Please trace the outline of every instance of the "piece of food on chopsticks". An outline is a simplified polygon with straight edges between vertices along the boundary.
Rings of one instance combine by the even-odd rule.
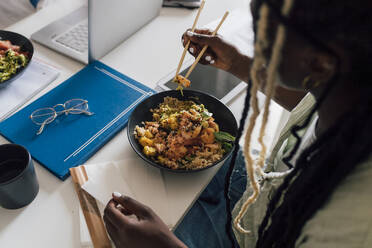
[[[144,122],[142,126],[136,126],[134,133],[135,137],[143,148],[143,153],[154,161],[173,169],[179,169],[190,170],[199,169],[210,165],[219,160],[228,152],[232,149],[235,138],[231,135],[225,132],[220,131],[219,126],[210,113],[203,104],[197,104],[193,101],[183,101],[170,97],[165,97],[163,102],[157,108],[149,110],[153,113],[153,120]]]
[[[174,80],[178,85],[177,90],[180,90],[182,97],[183,95],[183,87],[189,87],[191,83],[190,80],[187,79],[190,75],[207,49],[209,45],[204,45],[204,46],[200,52],[184,77],[178,74],[178,73],[183,61],[185,53],[188,47],[188,45],[186,45],[178,67],[176,73]],[[229,13],[227,10],[215,30],[213,31],[212,36],[216,35],[219,29],[225,20]],[[190,42],[186,43],[189,44],[189,43]],[[183,86],[186,85],[188,86]]]
[[[4,82],[5,81],[18,72],[21,68],[26,66],[28,62],[28,54],[20,51],[20,47],[15,45],[12,45],[10,41],[6,40],[7,41],[0,41],[0,83]]]
[[[190,86],[191,85],[191,81],[181,75],[177,75],[176,78],[176,83],[177,83],[181,86],[186,88]]]
[[[178,84],[178,88],[177,86],[176,90],[180,90],[182,96],[183,94],[183,88],[185,88],[190,87],[191,83],[191,81],[181,75],[177,75],[174,81],[174,82]]]
[[[191,41],[189,40],[184,48],[183,52],[176,71],[176,75],[173,81],[177,83],[178,83],[177,91],[178,90],[180,90],[182,97],[183,95],[183,87],[189,87],[191,83],[188,79],[180,75],[179,74],[181,67],[187,51],[189,47]],[[200,5],[198,12],[193,23],[191,31],[194,32],[200,15],[203,8],[205,4],[205,0],[203,0]]]

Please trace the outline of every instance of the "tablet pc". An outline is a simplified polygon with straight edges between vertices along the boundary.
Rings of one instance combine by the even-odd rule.
[[[240,79],[229,73],[211,66],[198,64],[188,78],[191,82],[191,86],[187,89],[195,90],[204,92],[214,96],[226,104],[230,101],[247,87],[246,83],[241,81]],[[165,90],[176,89],[178,85],[172,81],[175,75],[176,69],[174,71],[159,81],[158,85],[161,90]],[[181,73],[180,74],[184,76],[187,72],[193,61],[193,58],[184,63],[184,65],[181,69]]]

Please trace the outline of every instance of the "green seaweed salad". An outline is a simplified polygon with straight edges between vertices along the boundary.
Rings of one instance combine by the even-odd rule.
[[[222,144],[222,148],[227,152],[231,151],[232,147],[233,149],[233,144],[235,140],[235,137],[230,134],[226,132],[218,131],[220,132],[215,132],[214,134],[216,141]]]
[[[3,54],[5,55],[0,55],[0,83],[1,83],[9,79],[12,75],[16,74],[19,70],[21,68],[26,66],[28,62],[28,58],[25,55],[12,50],[13,49],[9,49]]]

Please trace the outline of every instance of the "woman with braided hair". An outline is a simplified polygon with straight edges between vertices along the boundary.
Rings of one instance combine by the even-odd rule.
[[[173,234],[168,230],[163,222],[147,207],[116,192],[106,208],[104,219],[109,233],[117,247],[230,247],[267,247],[334,248],[350,247],[361,248],[372,247],[372,137],[372,84],[369,77],[372,60],[372,19],[371,14],[372,2],[364,0],[253,0],[251,5],[255,34],[255,55],[253,59],[241,54],[236,48],[218,36],[212,36],[208,30],[187,31],[183,36],[184,44],[191,39],[190,53],[196,56],[204,45],[210,45],[201,62],[231,72],[249,84],[235,147],[231,161],[223,166]],[[292,112],[272,153],[268,157],[263,139],[271,98]],[[259,112],[256,95],[258,90],[263,91],[267,97],[264,108],[259,140],[262,147],[258,159],[254,160],[250,153],[250,138]],[[252,111],[245,133],[245,121],[248,111]],[[244,138],[244,147],[239,151],[239,139]],[[127,214],[136,214],[138,219],[128,219]]]

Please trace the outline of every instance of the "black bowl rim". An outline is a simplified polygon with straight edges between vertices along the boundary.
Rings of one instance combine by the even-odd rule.
[[[26,41],[25,43],[27,43],[28,42],[31,46],[31,51],[26,51],[29,52],[28,63],[23,67],[15,74],[13,75],[8,79],[2,82],[0,82],[0,87],[3,86],[10,81],[11,81],[16,77],[20,75],[29,65],[33,56],[34,50],[33,44],[32,43],[29,39],[22,35],[18,33],[10,31],[4,30],[0,30],[0,38],[2,38],[2,33],[8,33],[13,35],[18,36]],[[14,44],[13,41],[11,41],[13,45],[17,45],[19,44]],[[21,49],[22,51],[22,46]]]
[[[218,164],[226,160],[232,153],[232,152],[235,148],[235,144],[233,144],[233,146],[231,150],[227,153],[219,160],[215,162],[208,166],[201,168],[192,170],[180,169],[172,169],[163,165],[157,163],[152,160],[146,156],[141,152],[137,151],[137,150],[134,145],[133,142],[137,142],[135,139],[133,134],[131,134],[129,128],[132,121],[132,115],[136,110],[138,108],[147,100],[159,94],[165,94],[171,92],[175,92],[178,90],[169,90],[165,91],[162,91],[154,94],[150,96],[142,101],[136,106],[132,112],[132,113],[129,118],[127,128],[127,134],[129,142],[133,150],[146,162],[156,167],[164,170],[173,172],[178,173],[191,173],[205,170],[217,165]],[[206,95],[214,99],[224,105],[228,111],[233,117],[236,130],[235,137],[238,130],[238,126],[237,121],[235,117],[228,106],[227,106],[223,103],[217,98],[207,93],[195,90],[183,90],[183,92],[197,93],[199,94]]]

